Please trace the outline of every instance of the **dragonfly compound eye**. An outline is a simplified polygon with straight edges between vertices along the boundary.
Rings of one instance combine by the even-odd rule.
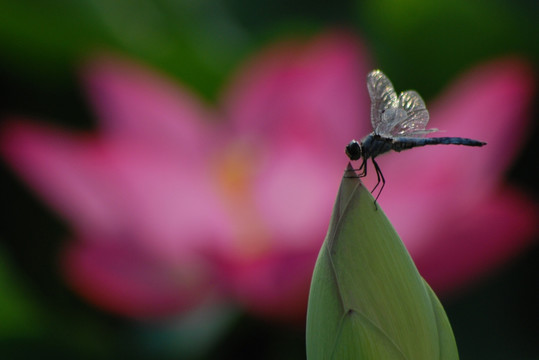
[[[350,160],[357,160],[361,157],[362,153],[361,145],[355,140],[352,140],[346,147],[345,151]]]

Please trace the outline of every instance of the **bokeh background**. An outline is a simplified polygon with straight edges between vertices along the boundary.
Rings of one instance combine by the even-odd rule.
[[[96,126],[96,117],[81,86],[79,72],[81,65],[96,52],[111,52],[147,65],[192,90],[208,104],[216,104],[221,90],[239,66],[247,59],[271,44],[293,37],[309,38],[328,30],[344,30],[362,39],[374,66],[385,70],[399,91],[413,86],[429,102],[461,73],[481,62],[514,54],[529,62],[537,74],[539,54],[539,4],[534,1],[457,1],[437,2],[422,0],[331,1],[277,0],[271,2],[238,0],[208,1],[137,0],[19,1],[0,0],[0,109],[2,121],[17,114],[62,128],[92,132]],[[0,234],[0,355],[3,359],[50,358],[106,359],[121,358],[144,359],[304,359],[304,327],[300,320],[288,322],[255,315],[234,302],[170,314],[164,319],[143,319],[116,314],[93,305],[66,283],[60,263],[60,255],[71,234],[69,225],[38,198],[6,162],[2,162],[1,179],[3,218]],[[538,247],[536,234],[530,245],[471,285],[457,291],[444,293],[441,298],[452,324],[462,359],[539,359],[539,318]],[[503,176],[534,202],[539,198],[537,102],[534,94],[525,144]],[[356,138],[364,134],[349,134]]]

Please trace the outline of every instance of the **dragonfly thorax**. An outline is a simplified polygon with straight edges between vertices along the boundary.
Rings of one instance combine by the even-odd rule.
[[[347,156],[352,160],[357,160],[361,158],[363,151],[362,146],[358,141],[354,140],[352,140],[346,147],[345,151]]]
[[[351,160],[357,160],[361,158],[365,160],[370,158],[374,158],[391,150],[394,144],[394,139],[372,133],[368,135],[360,142],[353,140],[348,144],[345,151],[348,156]]]

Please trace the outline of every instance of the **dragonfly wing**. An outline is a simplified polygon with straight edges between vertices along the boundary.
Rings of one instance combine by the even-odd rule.
[[[388,78],[379,70],[374,70],[367,75],[367,86],[371,101],[371,123],[375,134],[389,134],[389,132],[393,118],[393,114],[398,108],[399,104],[398,99],[392,84]]]
[[[391,124],[389,131],[390,136],[418,136],[437,130],[435,129],[425,130],[426,126],[429,120],[429,113],[423,100],[417,92],[409,90],[401,93],[398,98],[398,109],[407,115],[394,119]]]

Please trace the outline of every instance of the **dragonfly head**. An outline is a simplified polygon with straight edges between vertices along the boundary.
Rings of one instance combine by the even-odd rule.
[[[352,160],[357,160],[361,158],[363,151],[362,146],[358,141],[354,140],[352,140],[346,147],[345,151],[347,156]]]

